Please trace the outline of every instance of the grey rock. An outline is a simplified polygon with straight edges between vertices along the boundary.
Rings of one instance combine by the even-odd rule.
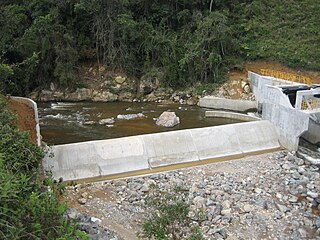
[[[116,122],[115,121],[114,118],[109,118],[105,119],[101,119],[99,122],[100,125],[112,124]]]
[[[299,228],[298,231],[302,239],[303,237],[305,239],[307,237],[307,233],[306,232],[303,228]]]
[[[86,204],[87,200],[86,198],[79,198],[78,200],[78,204],[79,203],[82,205]]]
[[[140,190],[140,191],[145,192],[143,193],[149,192],[150,189],[148,185],[144,184]]]
[[[215,215],[213,216],[220,215],[222,210],[222,206],[219,204],[218,203],[214,209],[213,213],[211,214]]]
[[[314,198],[318,198],[319,194],[315,192],[309,191],[307,193],[308,196],[314,199]]]
[[[304,167],[300,166],[298,168],[298,172],[301,174],[305,172],[306,171]]]
[[[231,214],[231,208],[227,208],[229,209],[224,209],[221,211],[221,215],[226,215]]]
[[[255,188],[255,193],[260,194],[262,191],[263,190],[259,188]]]
[[[81,89],[77,89],[76,91],[69,94],[67,94],[66,99],[73,101],[78,101],[91,100],[92,96],[92,91],[91,89],[83,88],[79,88]]]
[[[313,222],[314,226],[316,229],[320,229],[320,217],[316,217],[318,218],[315,218]]]
[[[286,164],[288,163],[284,164],[283,163],[282,168],[286,170],[290,170],[292,167],[292,165],[290,164]]]
[[[170,112],[166,111],[162,113],[157,120],[156,123],[158,126],[169,127],[173,127],[178,124],[180,123],[180,121],[179,117],[176,116],[175,112]]]
[[[206,204],[205,203],[206,207],[209,207],[214,205],[214,203],[211,199],[207,199]]]
[[[87,125],[93,125],[97,123],[94,121],[87,121],[82,124]]]
[[[121,114],[117,115],[117,119],[124,120],[129,120],[139,118],[145,118],[145,115],[143,113],[140,113],[136,114]]]
[[[114,81],[119,84],[122,84],[126,81],[126,77],[116,76],[118,77],[115,77]]]
[[[281,204],[276,203],[276,206],[279,211],[285,213],[289,211],[290,209],[285,206]]]
[[[139,91],[140,94],[145,95],[149,94],[155,90],[160,86],[160,82],[159,82],[158,78],[147,75],[145,75],[141,77],[138,91]]]
[[[198,208],[201,208],[205,206],[206,200],[206,199],[200,196],[196,196],[193,200],[193,204]]]
[[[254,206],[247,204],[243,206],[243,210],[245,213],[252,212],[254,210]]]
[[[116,94],[106,91],[98,92],[100,91],[94,91],[93,94],[93,99],[92,99],[93,101],[104,102],[112,102],[117,101],[119,96]]]
[[[298,199],[296,196],[293,196],[289,197],[289,202],[294,203],[295,203],[299,200]]]

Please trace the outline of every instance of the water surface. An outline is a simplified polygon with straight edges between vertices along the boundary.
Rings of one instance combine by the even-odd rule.
[[[125,103],[121,102],[109,103],[80,102],[76,103],[72,102],[59,102],[57,103],[38,103],[41,134],[44,141],[50,144],[61,144],[78,142],[92,140],[97,140],[114,138],[167,131],[204,127],[228,124],[239,122],[238,120],[227,119],[223,118],[204,118],[205,109],[195,106],[172,104],[140,103]],[[172,128],[168,128],[157,126],[154,119],[160,116],[162,112],[168,110],[175,111],[176,115],[180,118],[180,124]],[[143,113],[146,117],[128,120],[116,120],[118,114],[136,114]],[[115,123],[110,126],[100,125],[98,120],[115,117]],[[90,121],[96,122],[92,125],[85,125]]]

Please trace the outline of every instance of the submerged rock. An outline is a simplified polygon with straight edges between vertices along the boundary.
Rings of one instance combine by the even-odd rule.
[[[109,118],[105,119],[101,119],[99,122],[100,125],[112,124],[116,122],[115,121],[114,118]]]
[[[137,118],[142,118],[146,117],[143,113],[140,113],[136,114],[123,114],[123,115],[121,114],[117,115],[117,119],[125,120],[129,120]]]
[[[162,113],[157,120],[156,123],[158,126],[169,127],[173,127],[178,124],[180,123],[180,121],[179,117],[176,116],[175,112],[170,112],[166,111]]]

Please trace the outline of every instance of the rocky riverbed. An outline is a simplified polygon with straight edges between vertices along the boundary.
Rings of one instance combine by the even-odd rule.
[[[78,219],[83,230],[90,234],[93,239],[131,239],[144,238],[141,234],[141,225],[155,210],[144,202],[148,196],[154,196],[154,191],[161,193],[172,193],[178,187],[186,192],[186,202],[189,207],[188,217],[194,225],[199,226],[205,239],[320,239],[320,195],[320,178],[319,167],[286,151],[246,157],[241,159],[146,176],[71,186],[67,190],[67,199],[70,209],[69,216]]]

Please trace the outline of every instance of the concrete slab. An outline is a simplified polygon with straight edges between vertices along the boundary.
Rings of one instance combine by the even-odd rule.
[[[220,111],[206,111],[205,113],[205,117],[213,117],[224,118],[235,119],[241,121],[256,121],[261,119],[257,117],[244,114],[232,112]]]
[[[237,100],[221,98],[209,96],[208,97],[200,98],[199,102],[199,106],[202,107],[206,108],[219,109],[234,111],[241,112],[245,112],[250,110],[257,109],[257,104],[255,101],[241,100]]]
[[[101,141],[96,141],[94,144],[95,149],[95,153],[97,156],[97,162],[101,172],[100,172],[102,176],[127,172],[149,169],[149,166],[146,154],[145,154],[143,141],[140,136],[136,136],[132,137],[113,139]]]
[[[259,121],[255,122],[249,122],[245,123],[233,124],[233,129],[234,127],[240,146],[242,153],[247,153],[265,150],[279,148],[280,146],[278,139],[278,135],[276,130],[272,123],[268,121]]]
[[[145,150],[149,160],[149,163],[152,168],[164,166],[174,164],[190,162],[199,160],[196,148],[193,141],[192,136],[189,130],[179,130],[181,131],[176,131],[154,134],[144,135],[140,136],[143,138]]]
[[[95,177],[100,175],[100,171],[96,159],[96,155],[95,155],[92,142],[85,142],[83,143],[69,144],[57,146],[52,147],[53,158],[47,155],[44,159],[44,165],[46,170],[51,170],[55,179],[63,178],[65,181],[70,180],[86,178]]]
[[[192,138],[197,150],[198,154],[200,160],[203,160],[213,158],[223,157],[240,154],[242,153],[240,147],[238,139],[234,128],[230,125],[224,125],[226,126],[209,127],[207,128],[191,129]]]

